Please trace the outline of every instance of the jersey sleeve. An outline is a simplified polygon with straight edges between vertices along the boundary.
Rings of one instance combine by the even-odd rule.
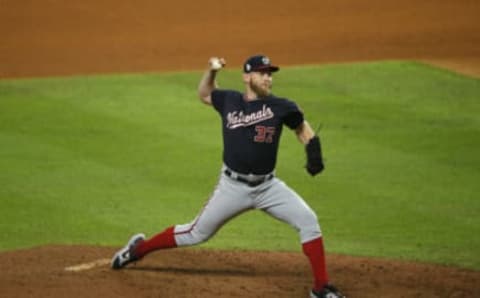
[[[211,101],[214,108],[219,112],[220,112],[223,110],[224,106],[224,104],[227,92],[223,90],[217,89],[216,89],[212,91],[211,96]]]
[[[290,101],[286,101],[285,108],[286,112],[284,117],[283,118],[283,122],[291,129],[295,129],[304,121],[304,117],[303,113],[299,107],[295,103]]]

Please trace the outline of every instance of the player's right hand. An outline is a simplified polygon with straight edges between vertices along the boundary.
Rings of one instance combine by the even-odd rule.
[[[209,64],[210,70],[218,71],[226,65],[226,62],[224,58],[213,57],[209,59]]]

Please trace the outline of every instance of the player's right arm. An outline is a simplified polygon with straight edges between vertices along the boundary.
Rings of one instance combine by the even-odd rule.
[[[216,81],[216,75],[219,70],[226,64],[225,59],[221,58],[213,57],[209,59],[209,65],[207,69],[204,73],[202,77],[198,86],[198,95],[201,101],[206,104],[211,105],[212,103],[211,94],[214,90],[218,88]]]

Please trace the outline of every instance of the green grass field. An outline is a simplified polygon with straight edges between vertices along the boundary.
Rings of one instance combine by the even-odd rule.
[[[197,213],[215,186],[221,164],[221,135],[219,117],[213,109],[200,103],[196,96],[196,88],[201,72],[157,74],[116,75],[0,81],[0,249],[5,250],[48,244],[122,245],[134,232],[156,233],[169,225],[190,221]],[[381,62],[371,63],[285,68],[275,76],[275,93],[293,99],[301,106],[313,127],[320,124],[327,170],[313,179],[304,170],[304,149],[289,130],[285,128],[276,173],[307,200],[318,214],[329,252],[424,261],[480,269],[480,81],[412,62]],[[300,251],[297,235],[291,228],[259,212],[251,212],[235,219],[202,247],[223,249],[283,250]],[[227,88],[242,88],[239,70],[226,70],[219,77],[220,86]]]

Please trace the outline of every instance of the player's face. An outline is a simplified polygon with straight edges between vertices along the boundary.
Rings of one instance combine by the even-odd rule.
[[[262,71],[260,72],[254,72],[250,73],[250,77],[249,84],[250,88],[260,97],[267,96],[271,94],[272,84],[273,83],[272,74],[270,71]]]

